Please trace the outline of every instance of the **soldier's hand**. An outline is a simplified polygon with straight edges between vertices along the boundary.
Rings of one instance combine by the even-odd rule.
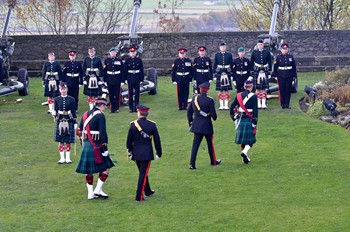
[[[216,82],[217,78],[215,77],[214,76],[213,81]]]
[[[105,157],[108,156],[109,152],[108,154],[108,150],[107,150],[103,152],[102,155],[103,156]]]
[[[218,66],[216,69],[217,74],[218,73],[220,72],[220,68]]]
[[[79,88],[82,87],[81,83],[80,85],[79,83]]]
[[[83,84],[86,85],[87,85],[87,81],[83,81]]]
[[[81,137],[82,135],[82,133],[79,127],[76,131],[76,136]]]
[[[128,83],[126,79],[125,82],[126,86]]]
[[[235,121],[236,119],[235,115],[233,114],[230,115],[232,120]]]
[[[99,85],[103,85],[105,83],[103,81],[99,81],[98,84]]]
[[[213,80],[209,80],[209,83],[213,82],[211,81]]]
[[[77,123],[75,123],[74,126],[74,130],[76,130],[78,126],[77,127]]]
[[[158,160],[160,158],[157,154],[156,156],[156,160]]]
[[[178,83],[174,81],[173,84],[177,85],[176,84]]]
[[[122,82],[121,85],[122,86],[126,85]]]
[[[236,81],[233,81],[234,86],[236,86]]]

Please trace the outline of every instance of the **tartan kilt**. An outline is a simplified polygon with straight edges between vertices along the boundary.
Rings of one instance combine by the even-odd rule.
[[[49,91],[48,85],[46,83],[44,86],[44,96],[47,97],[54,98],[60,96],[60,93],[58,89],[58,84],[57,86],[57,90],[53,92],[54,91]]]
[[[69,122],[69,135],[67,136],[61,136],[59,135],[59,131],[58,127],[59,125],[59,121],[57,121],[55,125],[54,132],[54,141],[64,143],[75,143],[75,135],[74,124],[73,122]]]
[[[105,157],[101,155],[102,159],[103,162],[99,164],[96,164],[94,158],[93,148],[91,144],[87,139],[83,143],[83,148],[79,162],[77,167],[76,170],[77,173],[86,174],[90,174],[102,172],[106,170],[115,166],[109,155]]]
[[[221,86],[221,84],[220,80],[221,74],[216,74],[216,90],[219,91],[227,91],[232,90],[232,85],[231,76],[230,74],[226,74],[228,75],[228,80],[229,84],[226,86]]]
[[[249,117],[242,117],[240,121],[240,123],[236,131],[236,135],[235,142],[237,144],[252,144],[256,143],[256,138],[254,134],[253,135],[253,130],[252,123]],[[238,118],[237,120],[239,120]]]
[[[268,74],[267,76],[266,71],[265,73],[266,77],[266,81],[262,83],[258,84],[257,85],[257,81],[259,73],[260,72],[254,72],[253,79],[253,89],[261,90],[265,90],[269,88]]]
[[[86,95],[92,97],[92,96],[97,97],[102,95],[102,89],[100,85],[99,86],[98,88],[94,89],[87,88],[89,87],[86,85],[84,85],[84,93],[83,91],[84,95]]]

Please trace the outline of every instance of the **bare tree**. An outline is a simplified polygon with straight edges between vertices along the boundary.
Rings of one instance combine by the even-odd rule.
[[[99,7],[102,1],[103,0],[75,0],[75,5],[76,9],[79,9],[79,17],[81,16],[83,21],[79,21],[79,26],[82,25],[84,33],[85,34],[89,34],[93,28],[97,23],[96,20]]]
[[[180,32],[184,27],[184,26],[180,21],[180,17],[176,14],[176,10],[184,4],[184,0],[164,0],[164,5],[161,0],[159,0],[158,3],[158,8],[153,10],[153,12],[159,16],[159,25],[163,32]]]

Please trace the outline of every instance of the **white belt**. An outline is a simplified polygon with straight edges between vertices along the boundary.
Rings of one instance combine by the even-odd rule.
[[[68,111],[62,111],[58,110],[58,114],[64,115],[68,115],[72,113],[71,112],[70,110]]]
[[[259,64],[255,62],[254,61],[254,65],[257,67],[268,67],[268,64],[262,65],[263,64]]]
[[[207,69],[196,69],[197,72],[204,73],[209,72],[209,70]]]
[[[218,68],[229,68],[231,66],[229,65],[217,65]]]
[[[181,76],[185,76],[190,74],[190,72],[176,72],[176,74]]]
[[[139,70],[128,70],[128,73],[133,73],[131,74],[139,73],[141,71]]]
[[[247,74],[247,71],[236,71],[236,74],[243,75],[243,74]]]
[[[58,72],[46,72],[46,75],[58,75]]]
[[[246,112],[240,107],[239,107],[238,111],[241,112]],[[247,109],[248,112],[253,112],[253,109]]]
[[[91,131],[89,132],[93,135],[97,135],[101,133],[98,131]],[[87,131],[85,130],[83,130],[83,133],[87,134]]]
[[[114,75],[119,74],[122,72],[120,71],[107,71],[107,74]]]
[[[279,70],[291,70],[292,68],[292,66],[288,66],[284,67],[278,67]]]
[[[95,71],[95,72],[100,70],[97,68],[87,68],[86,71]]]
[[[72,77],[79,77],[79,73],[68,73],[65,75]]]

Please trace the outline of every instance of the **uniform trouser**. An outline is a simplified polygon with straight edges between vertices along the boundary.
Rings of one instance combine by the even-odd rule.
[[[177,84],[177,91],[178,107],[180,110],[185,109],[187,108],[187,104],[189,95],[189,82],[185,83],[183,83]]]
[[[216,163],[216,156],[214,147],[213,142],[213,134],[204,134],[194,133],[194,137],[193,142],[191,156],[190,165],[195,166],[196,161],[196,157],[198,152],[199,147],[204,136],[205,136],[207,143],[208,151],[211,163],[211,165],[215,165]]]
[[[79,94],[79,86],[75,86],[73,87],[68,87],[68,92],[67,94],[75,99],[76,106],[76,110],[78,110],[78,106]]]
[[[245,91],[244,90],[244,85],[236,85],[237,94],[238,93]]]
[[[116,84],[118,85],[108,85],[108,92],[111,106],[110,107],[111,111],[114,111],[119,110],[120,104],[120,89],[120,84]]]
[[[3,83],[4,75],[3,70],[2,63],[0,60],[0,82]]]
[[[148,179],[148,172],[150,167],[151,161],[149,160],[147,161],[135,161],[136,164],[138,168],[139,172],[139,174],[137,188],[135,201],[136,200],[140,201],[144,199],[142,199],[143,194],[149,195],[147,194],[151,193],[151,190]]]
[[[278,77],[278,85],[279,91],[280,105],[283,107],[289,107],[291,94],[292,84],[292,77]]]
[[[140,84],[138,83],[136,84],[128,84],[129,102],[129,109],[133,111],[136,111],[136,105],[140,104],[139,103],[140,93]]]

